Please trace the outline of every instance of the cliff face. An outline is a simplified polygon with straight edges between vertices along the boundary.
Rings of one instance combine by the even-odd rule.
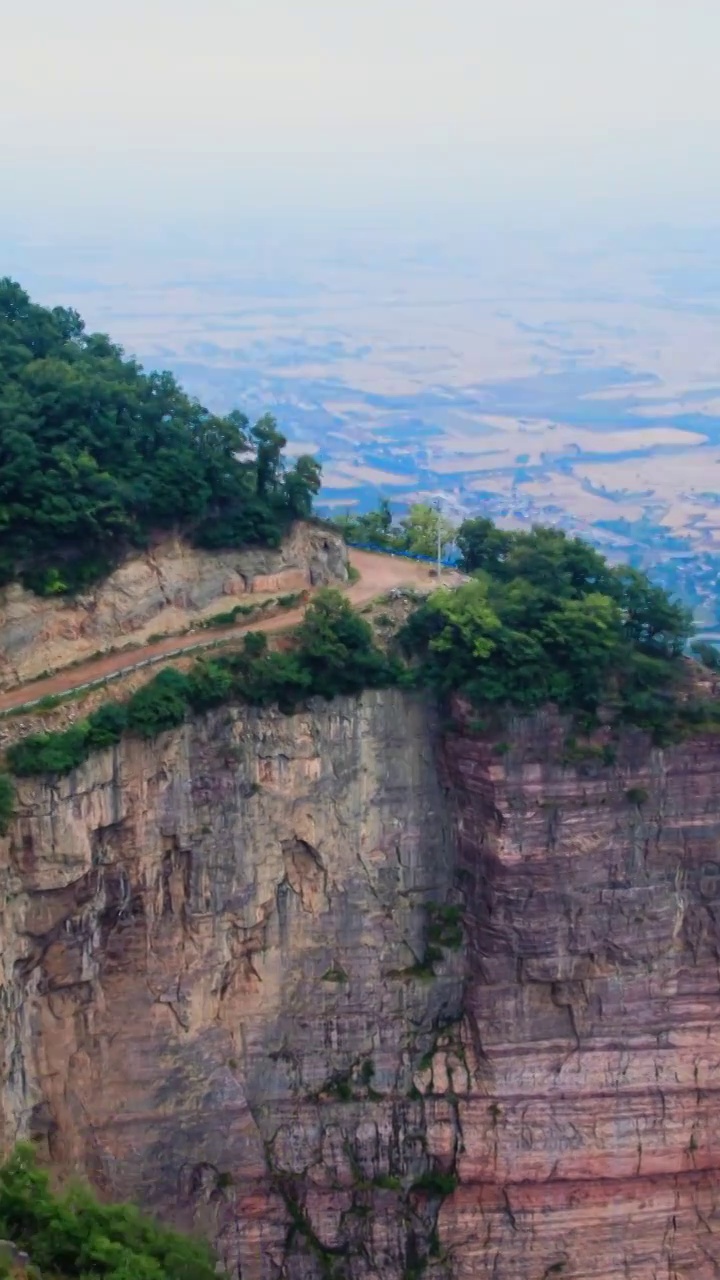
[[[22,786],[20,800],[28,816],[17,821],[8,849],[4,911],[5,1140],[27,1130],[41,1137],[55,1163],[87,1169],[99,1186],[211,1229],[233,1274],[248,1280],[329,1276],[336,1262],[354,1277],[403,1276],[408,1258],[429,1253],[440,1200],[399,1192],[395,1177],[411,1183],[431,1167],[423,1105],[413,1086],[413,1070],[444,1021],[458,1019],[461,999],[460,952],[444,949],[433,978],[426,956],[430,912],[448,903],[454,864],[433,755],[432,724],[424,702],[387,692],[316,707],[296,717],[225,710],[147,745],[129,740],[55,787]],[[458,1139],[451,1106],[442,1106],[443,1141],[450,1161]]]
[[[218,553],[201,551],[176,538],[166,539],[147,552],[132,556],[92,591],[69,600],[37,597],[16,584],[0,590],[0,690],[112,647],[116,642],[143,644],[151,634],[175,633],[213,613],[230,609],[238,599],[259,594],[293,592],[310,586],[347,580],[347,552],[341,538],[329,530],[299,521],[279,549],[253,549]]]
[[[718,945],[720,748],[710,739],[660,753],[628,735],[613,765],[561,763],[564,729],[552,717],[510,726],[504,743],[461,731],[441,734],[424,700],[394,691],[320,705],[294,718],[231,708],[147,744],[128,740],[54,787],[27,784],[3,860],[3,1141],[31,1132],[56,1165],[84,1168],[100,1187],[212,1232],[232,1275],[244,1280],[490,1280],[703,1278],[720,1274],[715,1137],[719,1116]]]
[[[720,1275],[719,1199],[720,1043],[718,959],[720,888],[719,743],[710,738],[667,751],[649,751],[639,735],[626,735],[613,766],[548,764],[563,757],[563,727],[550,716],[516,724],[502,745],[454,736],[446,742],[442,770],[453,795],[454,823],[466,907],[469,954],[464,1016],[476,1032],[477,1087],[458,1107],[465,1146],[458,1163],[461,1186],[441,1214],[441,1237],[470,1243],[458,1253],[457,1276],[529,1280],[549,1276],[651,1280]]]

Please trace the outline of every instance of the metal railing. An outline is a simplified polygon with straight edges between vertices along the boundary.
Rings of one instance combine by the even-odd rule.
[[[407,550],[373,544],[368,544],[352,541],[347,541],[347,545],[352,548],[391,556],[409,559],[433,565],[437,564],[437,557],[424,555]],[[440,562],[443,567],[452,568],[457,568],[458,560],[449,558],[441,558]]]
[[[71,700],[78,693],[101,687],[143,668],[155,665],[168,659],[180,657],[202,650],[214,649],[234,643],[242,632],[212,641],[203,641],[181,648],[152,655],[137,662],[124,665],[107,674],[68,688],[55,694],[45,694],[34,699],[25,701],[0,711],[0,720],[17,715],[45,703],[49,703],[49,708],[57,705],[66,700]],[[59,677],[65,673],[62,669],[55,674]]]

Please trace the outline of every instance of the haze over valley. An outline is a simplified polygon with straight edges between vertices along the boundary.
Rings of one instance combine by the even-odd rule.
[[[108,332],[150,367],[168,367],[211,409],[275,413],[295,452],[315,452],[324,465],[321,506],[328,511],[365,510],[385,494],[399,512],[411,502],[441,495],[451,518],[482,511],[509,527],[551,522],[588,536],[611,557],[639,564],[692,604],[706,629],[717,623],[716,591],[720,558],[720,366],[720,231],[693,228],[522,233],[520,227],[473,227],[467,220],[421,232],[397,218],[245,220],[210,243],[178,235],[145,246],[113,236],[6,236],[5,261],[42,302],[80,305],[89,326]]]

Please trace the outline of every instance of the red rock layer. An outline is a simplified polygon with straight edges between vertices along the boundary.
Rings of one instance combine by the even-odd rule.
[[[570,746],[570,764],[564,726],[550,716],[512,726],[502,744],[468,734],[448,737],[443,750],[443,775],[451,794],[467,918],[468,980],[465,995],[466,1037],[474,1049],[474,1085],[457,1107],[464,1145],[457,1164],[461,1185],[440,1213],[441,1238],[454,1255],[457,1280],[537,1280],[556,1275],[566,1280],[674,1280],[720,1276],[720,977],[720,742],[709,737],[665,751],[651,750],[639,735],[626,735],[612,765]]]

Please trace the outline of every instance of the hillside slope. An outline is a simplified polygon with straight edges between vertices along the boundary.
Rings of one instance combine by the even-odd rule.
[[[176,537],[162,541],[149,551],[129,555],[119,567],[95,587],[76,597],[39,597],[16,583],[0,589],[0,689],[6,689],[118,645],[142,645],[150,635],[173,634],[210,615],[268,594],[292,593],[310,586],[347,582],[347,551],[340,536],[331,530],[308,522],[297,522],[278,548],[254,548],[213,552],[196,549]]]
[[[104,334],[89,333],[74,309],[35,305],[19,284],[5,277],[0,284],[0,583],[19,581],[42,596],[78,591],[102,579],[125,558],[129,549],[149,546],[159,533],[182,534],[196,546],[212,549],[278,545],[292,520],[311,515],[313,498],[320,486],[320,467],[311,456],[301,456],[289,467],[283,452],[286,441],[270,414],[253,424],[237,409],[220,417],[186,394],[169,372],[147,372]]]

